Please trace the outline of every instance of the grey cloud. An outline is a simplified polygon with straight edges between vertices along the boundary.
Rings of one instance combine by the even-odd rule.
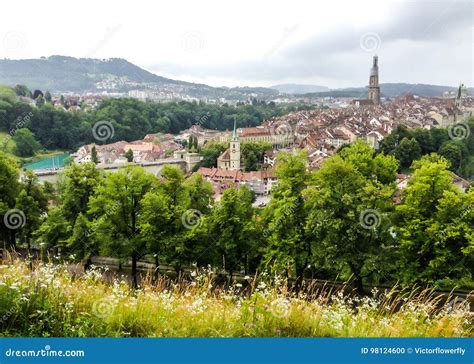
[[[311,37],[300,43],[289,45],[285,42],[286,47],[278,48],[278,44],[263,44],[262,49],[266,50],[260,59],[228,65],[213,65],[190,68],[184,65],[168,64],[157,64],[149,67],[157,73],[164,72],[170,75],[191,75],[204,78],[209,77],[264,81],[277,81],[283,79],[292,79],[297,80],[322,78],[335,80],[346,80],[356,86],[365,81],[366,75],[364,71],[369,68],[372,53],[380,53],[382,63],[395,69],[386,69],[386,75],[392,78],[391,82],[411,82],[403,77],[405,73],[411,77],[416,70],[418,79],[427,82],[436,83],[453,78],[471,78],[465,82],[472,82],[472,43],[473,5],[471,1],[418,1],[404,3],[399,6],[388,23],[378,27],[373,27],[369,24],[363,29],[355,29],[349,26],[345,26]],[[367,33],[375,33],[380,42],[371,53],[361,48],[361,36]],[[465,47],[464,58],[456,59],[455,52],[461,46]],[[424,58],[436,56],[436,60],[425,63]],[[439,68],[451,64],[452,69]],[[413,52],[420,58],[412,59]],[[440,72],[446,73],[440,78]]]

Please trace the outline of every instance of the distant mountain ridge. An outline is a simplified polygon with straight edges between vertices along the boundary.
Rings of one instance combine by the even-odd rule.
[[[104,60],[85,58],[77,58],[61,56],[52,56],[47,58],[18,60],[0,60],[0,82],[8,85],[12,85],[22,82],[31,88],[48,89],[52,91],[75,92],[97,89],[97,83],[109,79],[111,80],[116,79],[119,85],[124,85],[127,81],[141,83],[152,83],[163,84],[168,83],[175,84],[179,84],[180,82],[155,75],[123,59],[117,58],[113,58]]]
[[[48,90],[55,93],[64,93],[68,92],[81,93],[89,92],[98,93],[103,91],[125,93],[131,90],[143,90],[160,93],[184,95],[197,98],[236,100],[244,100],[254,97],[264,100],[272,100],[282,94],[292,97],[306,97],[310,98],[327,96],[340,97],[365,97],[367,93],[366,87],[359,87],[331,90],[326,86],[302,84],[282,84],[269,87],[215,87],[166,78],[147,71],[121,58],[101,59],[67,57],[57,55],[36,59],[14,60],[0,59],[0,84],[11,86],[22,83],[32,89]],[[456,91],[457,87],[419,84],[395,83],[381,83],[381,90],[382,96],[391,98],[409,93],[421,96],[440,96],[446,91]],[[472,88],[467,91],[473,93]]]
[[[404,95],[410,94],[427,97],[438,97],[442,96],[444,92],[457,92],[458,87],[437,85],[421,84],[395,83],[381,83],[380,88],[382,96],[392,98]],[[356,87],[352,88],[348,88],[336,89],[324,92],[315,92],[303,94],[302,96],[309,97],[344,97],[363,98],[367,96],[367,87]],[[472,95],[474,92],[474,88],[467,88],[468,93]]]
[[[318,92],[325,92],[330,90],[328,87],[324,86],[317,85],[297,84],[277,84],[279,85],[270,86],[271,90],[272,89],[278,90],[280,93],[291,94],[302,94]]]
[[[0,84],[12,86],[22,83],[32,89],[48,90],[57,93],[73,92],[77,93],[106,91],[113,92],[125,92],[136,89],[160,92],[186,94],[193,97],[210,97],[214,98],[225,97],[229,99],[245,99],[253,95],[263,98],[276,96],[278,92],[272,89],[264,88],[241,87],[237,88],[219,88],[162,77],[145,70],[121,58],[101,59],[67,57],[58,55],[36,59],[16,60],[0,59]]]

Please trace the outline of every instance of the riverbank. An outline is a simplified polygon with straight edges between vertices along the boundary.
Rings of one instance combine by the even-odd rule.
[[[173,282],[167,279],[153,281],[151,277],[143,280],[139,290],[131,290],[126,282],[117,280],[105,283],[103,278],[104,270],[93,268],[81,277],[68,272],[67,266],[35,263],[31,271],[27,262],[16,260],[0,265],[0,325],[3,336],[33,336],[82,337],[90,336],[137,337],[369,337],[455,337],[472,335],[472,316],[464,305],[448,305],[440,310],[435,299],[426,291],[399,296],[393,293],[375,295],[376,298],[360,298],[345,296],[340,292],[336,294],[322,293],[311,296],[287,292],[284,282],[267,283],[263,280],[250,282],[250,288],[243,294],[238,283],[227,289],[215,289],[211,280],[211,271],[192,272],[193,281]]]

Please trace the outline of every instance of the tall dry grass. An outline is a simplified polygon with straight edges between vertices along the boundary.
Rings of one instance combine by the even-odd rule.
[[[361,297],[325,289],[310,289],[296,293],[288,290],[285,282],[275,278],[271,280],[264,276],[250,279],[247,286],[235,283],[225,289],[216,287],[212,270],[194,271],[192,281],[171,281],[165,278],[146,277],[137,290],[131,290],[126,282],[116,279],[105,282],[103,269],[94,268],[82,275],[73,275],[66,265],[56,265],[37,262],[32,265],[17,259],[13,259],[0,266],[0,324],[2,336],[17,336],[98,337],[102,336],[131,337],[449,337],[472,336],[473,318],[466,303],[452,304],[442,304],[439,297],[431,290],[415,290],[404,294],[395,289],[385,292],[373,292],[372,297]]]

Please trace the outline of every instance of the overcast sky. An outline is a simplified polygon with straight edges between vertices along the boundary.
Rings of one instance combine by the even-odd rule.
[[[0,58],[22,59],[53,55],[100,58],[121,57],[154,73],[168,77],[218,86],[268,86],[280,83],[318,84],[334,88],[366,85],[373,54],[378,54],[381,82],[425,83],[457,86],[461,81],[471,87],[473,83],[473,0],[453,1],[388,1],[242,0],[155,1],[149,0],[82,0],[77,2],[17,0],[3,2],[1,8],[0,35]]]

